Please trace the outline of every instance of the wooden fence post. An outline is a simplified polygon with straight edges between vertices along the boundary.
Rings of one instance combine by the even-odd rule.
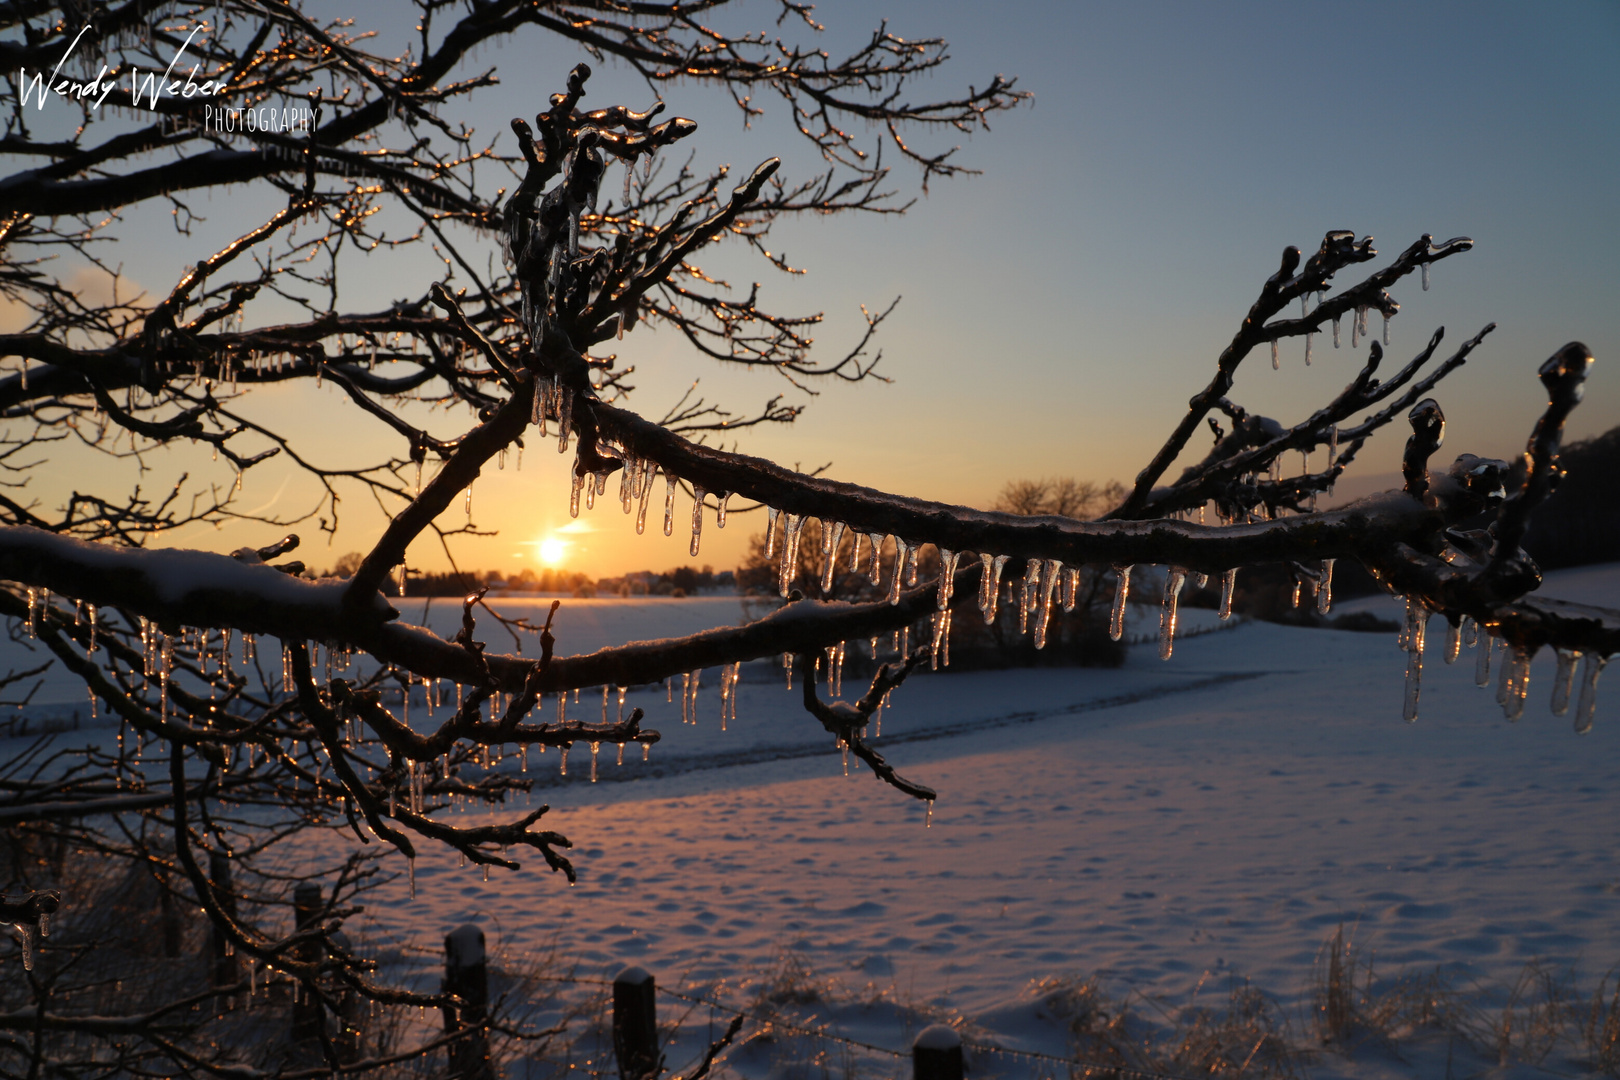
[[[654,976],[639,966],[631,966],[620,972],[613,982],[613,1030],[614,1044],[621,1080],[643,1080],[656,1072],[662,1064],[659,1052],[656,1017],[656,990]]]
[[[322,1005],[319,998],[301,982],[295,986],[292,1020],[292,1037],[296,1042],[318,1039],[323,1023]],[[306,882],[296,885],[294,892],[295,927],[300,932],[316,928],[322,909],[321,888],[319,884]],[[315,963],[321,959],[321,949],[317,943],[305,943],[297,947],[297,958],[306,963]]]
[[[212,984],[216,989],[236,984],[240,977],[239,965],[229,941],[216,925],[211,924],[212,958]],[[222,852],[212,852],[210,858],[209,875],[217,904],[221,910],[234,920],[236,912],[236,904],[231,881],[231,865],[229,857]]]
[[[963,1080],[964,1072],[963,1054],[960,1038],[956,1031],[946,1024],[935,1024],[926,1028],[918,1034],[913,1045],[914,1080]]]
[[[466,1004],[460,1010],[447,1006],[443,1009],[446,1032],[482,1025],[487,1018],[489,1000],[485,934],[476,924],[463,924],[445,937],[445,973],[441,991],[458,996]],[[449,1062],[451,1075],[459,1080],[494,1080],[494,1070],[489,1054],[487,1033],[481,1030],[449,1044]]]

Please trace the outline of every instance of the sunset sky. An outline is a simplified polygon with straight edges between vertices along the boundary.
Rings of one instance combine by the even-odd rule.
[[[834,355],[857,336],[861,309],[903,298],[879,338],[887,384],[827,384],[791,429],[746,432],[741,449],[886,490],[983,507],[1011,478],[1057,476],[1128,481],[1163,439],[1289,243],[1312,249],[1329,228],[1372,234],[1387,257],[1425,233],[1473,236],[1477,250],[1436,267],[1430,293],[1411,278],[1397,287],[1391,366],[1415,352],[1439,324],[1454,345],[1494,319],[1501,327],[1438,392],[1450,424],[1445,452],[1506,456],[1520,450],[1542,402],[1534,367],[1569,339],[1585,340],[1598,359],[1571,434],[1586,437],[1620,423],[1620,198],[1619,6],[1606,2],[1530,5],[1499,3],[854,3],[819,4],[820,46],[838,54],[886,18],[893,33],[949,39],[954,60],[911,95],[945,97],[1003,71],[1036,97],[963,145],[959,158],[984,174],[936,184],[904,217],[826,218],[784,223],[771,243],[807,274],[791,279],[723,250],[698,261],[743,287],[757,278],[781,310],[827,313],[817,346]],[[570,523],[565,458],[548,441],[475,485],[474,522],[500,536],[454,542],[460,565],[514,570],[539,564],[542,552],[594,576],[694,563],[735,566],[760,515],[733,517],[724,533],[709,522],[698,559],[687,556],[689,503],[682,498],[673,539],[652,523],[639,539],[612,499]],[[618,352],[637,368],[632,406],[655,418],[699,377],[699,393],[747,411],[780,392],[797,404],[810,400],[770,373],[720,371],[667,337],[638,332]],[[724,94],[667,88],[669,111],[701,123],[686,145],[700,170],[727,162],[742,170],[778,154],[791,177],[818,165],[765,94],[766,119],[747,131]],[[1285,346],[1280,373],[1257,354],[1240,374],[1236,400],[1290,423],[1340,389],[1361,358],[1344,347],[1319,338],[1308,370],[1299,347]],[[483,55],[503,79],[465,118],[509,143],[508,117],[534,113],[583,55],[531,31],[500,53]],[[256,414],[288,424],[320,461],[358,460],[386,454],[337,391],[304,386],[265,394]],[[118,254],[128,278],[166,291],[176,269],[208,251],[139,222]],[[329,549],[310,542],[305,560],[319,567],[374,540],[384,518],[367,494],[346,494],[343,526]],[[314,501],[313,485],[274,462],[248,474],[246,506],[285,511]],[[369,264],[346,300],[360,309],[422,292],[431,276],[373,273]],[[649,103],[646,89],[610,64],[592,81],[586,107]],[[226,548],[273,539],[261,525],[184,529],[172,543]],[[1405,432],[1392,430],[1361,458],[1362,475],[1393,471]],[[774,11],[761,3],[724,16],[722,27],[766,27]],[[411,565],[442,569],[445,555],[419,540]],[[383,24],[394,5],[356,4],[356,19]],[[221,230],[234,221],[218,196],[200,208]],[[71,465],[40,483],[40,494],[73,486]],[[916,171],[896,162],[894,186],[915,193]],[[939,133],[918,137],[925,147],[959,142]],[[439,435],[462,418],[438,418]]]

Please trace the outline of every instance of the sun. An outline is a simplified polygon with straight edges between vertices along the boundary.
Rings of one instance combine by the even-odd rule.
[[[553,537],[544,540],[539,543],[538,549],[540,561],[547,566],[555,566],[560,565],[565,556],[568,545],[566,541]]]

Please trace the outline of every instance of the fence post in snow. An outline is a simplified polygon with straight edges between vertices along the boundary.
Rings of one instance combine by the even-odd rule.
[[[450,1074],[460,1080],[495,1080],[489,1054],[487,1034],[480,1026],[486,1021],[489,1000],[485,934],[476,924],[463,924],[446,936],[443,992],[457,995],[465,1004],[462,1009],[444,1007],[445,1032],[474,1027],[481,1029],[449,1045]]]
[[[935,1024],[926,1028],[917,1035],[913,1046],[914,1080],[963,1080],[964,1070],[961,1041],[956,1031],[947,1025]]]
[[[622,970],[613,982],[613,1030],[614,1044],[621,1080],[641,1080],[654,1074],[661,1067],[656,1022],[656,992],[654,976],[637,965]]]

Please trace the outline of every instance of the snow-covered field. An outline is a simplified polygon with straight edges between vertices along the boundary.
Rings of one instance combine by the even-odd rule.
[[[1067,1056],[1073,1051],[1042,980],[1093,979],[1151,1026],[1184,1025],[1197,1005],[1220,1009],[1243,979],[1273,999],[1297,1046],[1319,1045],[1310,1016],[1324,943],[1340,926],[1387,990],[1398,976],[1441,972],[1474,1029],[1495,1027],[1527,965],[1536,963],[1585,996],[1620,958],[1620,868],[1614,856],[1620,793],[1620,691],[1599,692],[1596,729],[1581,737],[1546,708],[1553,660],[1537,658],[1524,720],[1506,723],[1491,691],[1474,687],[1472,653],[1448,668],[1432,635],[1418,722],[1401,722],[1404,657],[1391,636],[1250,624],[1179,641],[1170,663],[1137,645],[1124,669],[917,675],[895,694],[876,745],[903,774],[940,790],[932,813],[851,765],[763,663],[746,678],[730,731],[720,732],[718,680],[706,677],[695,727],[657,690],[630,694],[664,736],[645,765],[634,752],[620,767],[605,748],[594,785],[583,745],[560,778],[556,753],[529,759],[548,826],[573,838],[578,887],[538,866],[491,876],[436,855],[418,859],[414,900],[402,876],[373,895],[357,935],[387,953],[411,944],[428,964],[444,932],[468,920],[482,924],[506,969],[552,950],[581,976],[608,977],[628,962],[653,970],[662,985],[734,1000],[783,962],[838,985],[801,1010],[819,1027],[900,1051],[927,1017],[963,1020],[977,1041]],[[557,625],[562,653],[738,620],[735,599],[566,601]],[[1439,1030],[1403,1032],[1394,1047],[1365,1043],[1351,1056],[1324,1050],[1297,1063],[1313,1076],[1479,1075],[1497,1056]],[[1620,564],[1551,574],[1543,593],[1620,608]],[[1491,1075],[1572,1075],[1586,1071],[1570,1041],[1536,1067],[1521,1063]],[[1052,1075],[1063,1067],[979,1053],[976,1074]],[[569,714],[594,718],[602,703],[587,693]],[[1380,597],[1337,609],[1397,607]],[[877,1075],[907,1068],[880,1056]],[[732,1064],[751,1072],[750,1046]]]
[[[556,755],[532,760],[554,812],[545,821],[576,842],[577,888],[540,869],[492,877],[446,860],[420,862],[414,902],[397,881],[377,916],[413,927],[424,945],[471,919],[510,957],[552,949],[598,976],[632,962],[691,989],[747,980],[787,955],[846,986],[850,1003],[881,989],[916,1012],[965,1018],[999,1045],[1064,1053],[1067,1040],[1030,994],[1039,979],[1094,976],[1145,1016],[1174,1019],[1190,1005],[1222,1006],[1235,978],[1273,996],[1308,1045],[1316,963],[1338,926],[1384,979],[1442,971],[1478,1018],[1496,1017],[1529,963],[1538,962],[1586,994],[1620,957],[1620,874],[1614,842],[1620,787],[1620,713],[1600,695],[1597,728],[1582,738],[1546,711],[1552,659],[1537,659],[1525,720],[1507,724],[1489,691],[1474,687],[1472,655],[1447,668],[1432,645],[1418,723],[1400,720],[1404,659],[1390,636],[1254,625],[1180,641],[1169,664],[1139,645],[1124,669],[919,676],[896,694],[878,745],[905,774],[940,790],[929,827],[923,806],[851,768],[773,675],[745,685],[731,731],[719,732],[717,689],[705,686],[699,725],[685,727],[661,693],[632,695],[664,735],[649,764],[604,762],[593,786],[578,747],[566,781],[556,777]],[[1450,1053],[1462,1076],[1485,1061],[1465,1047],[1412,1035],[1393,1053],[1328,1054],[1308,1063],[1313,1075],[1428,1075]],[[1620,607],[1620,565],[1551,574],[1545,593]],[[850,1005],[822,1016],[877,1044],[905,1048],[905,1032]],[[1550,1075],[1580,1071],[1564,1051],[1543,1062]]]

